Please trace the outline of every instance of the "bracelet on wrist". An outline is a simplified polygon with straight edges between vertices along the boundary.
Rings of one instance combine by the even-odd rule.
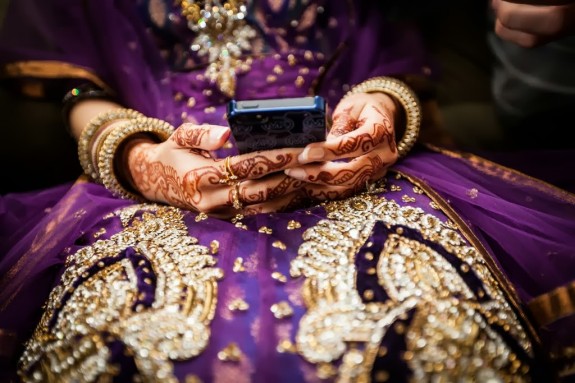
[[[121,120],[129,120],[144,116],[140,113],[131,109],[123,109],[119,108],[105,113],[100,114],[91,120],[88,124],[82,131],[78,140],[78,155],[80,163],[86,175],[87,175],[95,181],[99,181],[99,175],[96,169],[92,154],[95,143],[94,140],[98,141],[102,139],[101,135],[103,130],[112,123]]]
[[[347,97],[353,94],[381,92],[391,96],[400,103],[404,110],[405,114],[405,129],[402,138],[397,144],[398,156],[403,158],[411,149],[417,140],[419,133],[421,121],[421,108],[416,94],[403,82],[394,78],[382,76],[383,77],[374,77],[354,86],[343,98]]]
[[[110,92],[101,88],[91,83],[86,83],[77,86],[67,92],[63,98],[62,103],[62,115],[65,127],[67,132],[72,136],[71,128],[69,123],[70,113],[74,106],[81,101],[89,99],[97,99],[114,101],[115,99],[114,95]]]
[[[97,167],[100,181],[105,187],[115,195],[121,198],[139,201],[143,201],[142,197],[131,191],[129,186],[123,185],[116,172],[115,165],[117,162],[118,150],[127,139],[135,135],[145,133],[149,135],[159,142],[167,140],[173,132],[175,128],[167,122],[158,119],[145,117],[137,117],[125,123],[112,127],[107,134],[97,154]]]

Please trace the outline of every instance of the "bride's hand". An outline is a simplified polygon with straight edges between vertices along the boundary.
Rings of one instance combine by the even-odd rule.
[[[309,183],[305,188],[309,197],[320,200],[344,198],[365,188],[367,183],[383,176],[389,167],[397,161],[398,155],[395,139],[396,106],[391,97],[382,93],[359,93],[341,100],[334,111],[333,123],[325,142],[309,144],[299,157],[299,163],[305,165],[289,169],[284,172],[294,178]]]
[[[211,153],[224,145],[230,134],[230,128],[222,126],[182,124],[167,141],[158,144],[147,141],[135,141],[126,151],[127,164],[132,185],[142,195],[149,200],[160,202],[185,209],[208,213],[220,217],[229,217],[239,213],[264,212],[278,211],[287,208],[297,199],[301,198],[303,182],[287,176],[282,171],[298,164],[297,159],[303,149],[283,149],[239,155],[224,159],[214,158]]]

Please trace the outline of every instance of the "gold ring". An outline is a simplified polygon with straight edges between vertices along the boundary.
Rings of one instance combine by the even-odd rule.
[[[231,156],[227,156],[225,159],[224,164],[224,170],[222,178],[219,180],[220,184],[233,185],[236,181],[238,178],[233,172],[231,165]]]
[[[243,204],[240,199],[240,183],[241,182],[237,181],[233,183],[233,185],[231,193],[232,205],[234,209],[239,210],[243,209]]]

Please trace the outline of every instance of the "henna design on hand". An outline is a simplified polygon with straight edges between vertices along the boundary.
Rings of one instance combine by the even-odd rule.
[[[338,171],[335,175],[327,171],[322,171],[316,176],[309,176],[309,181],[313,183],[321,183],[332,186],[357,185],[364,187],[366,181],[370,181],[378,172],[379,170],[388,165],[377,154],[369,158],[369,163],[364,165],[358,169],[345,169]]]
[[[360,120],[356,119],[351,116],[352,106],[351,106],[336,114],[333,118],[333,122],[330,134],[334,136],[341,136],[355,130],[365,122],[365,119]]]
[[[326,171],[322,171],[316,176],[309,176],[309,181],[313,183],[322,183],[328,185],[336,186],[348,184],[355,176],[356,174],[355,170],[345,169],[337,172],[335,175],[330,172]]]
[[[282,155],[281,153],[275,156],[275,161],[263,155],[259,155],[243,160],[231,165],[233,173],[241,179],[249,178],[250,179],[255,178],[278,171],[294,160],[293,155],[289,154]]]
[[[365,170],[359,170],[353,185],[353,195],[364,190],[369,182],[373,181],[376,175],[378,175],[379,171],[385,167],[389,166],[391,164],[385,162],[381,159],[379,155],[374,156],[369,158],[370,165],[366,165]]]
[[[213,185],[218,184],[223,175],[217,166],[208,166],[202,167],[189,171],[182,177],[178,176],[177,170],[173,167],[160,162],[151,160],[148,152],[143,149],[139,148],[134,150],[135,154],[131,159],[132,177],[139,191],[146,196],[153,195],[155,199],[159,198],[171,205],[190,210],[196,210],[204,211],[199,207],[207,207],[206,212],[217,206],[211,206],[209,201],[205,201],[201,189],[201,185]]]
[[[377,106],[373,105],[373,107],[376,111],[376,112],[382,116],[382,124],[385,131],[384,139],[387,139],[388,144],[392,153],[396,153],[397,149],[395,137],[395,131],[394,127],[391,122],[389,115],[381,110]]]
[[[213,212],[225,206],[233,206],[231,197],[224,201],[217,201],[206,195],[206,191],[213,191],[217,188],[228,187],[230,185],[221,185],[220,180],[224,178],[225,168],[222,163],[225,159],[217,160],[208,166],[203,166],[189,170],[184,174],[173,167],[152,159],[153,153],[148,147],[144,148],[135,148],[129,159],[129,167],[132,171],[132,177],[137,189],[148,198],[161,201],[181,208],[206,212]],[[240,178],[257,178],[282,169],[293,161],[293,154],[279,155],[271,159],[263,155],[258,155],[231,165],[233,172]],[[242,195],[241,198],[247,203],[262,202],[281,196],[287,191],[300,188],[304,181],[287,178],[274,187],[268,187],[264,192],[254,195]],[[192,148],[190,153],[205,157],[206,152]]]
[[[204,136],[209,133],[209,128],[200,126],[193,129],[177,129],[174,133],[171,138],[176,144],[182,147],[195,147],[199,146]]]
[[[138,189],[142,194],[158,196],[159,195],[172,205],[195,210],[194,205],[193,192],[191,195],[178,176],[176,170],[170,166],[166,166],[159,162],[152,162],[148,154],[145,150],[135,149],[135,156],[131,157],[132,163],[132,177]]]
[[[387,141],[391,151],[395,153],[397,149],[395,139],[395,132],[390,119],[388,115],[375,105],[371,105],[382,118],[382,122],[374,123],[373,128],[371,133],[366,133],[353,137],[344,137],[341,142],[335,150],[330,150],[334,155],[339,156],[345,155],[359,150],[365,153],[370,151],[382,142]],[[365,119],[356,121],[356,128],[360,127],[365,123]]]
[[[368,133],[364,133],[355,137],[346,137],[342,139],[342,140],[336,149],[329,149],[335,156],[342,156],[360,150],[364,152],[370,151],[376,144],[375,138],[372,134]]]
[[[296,190],[301,188],[306,182],[299,180],[286,176],[280,183],[273,187],[268,187],[264,190],[261,190],[256,193],[248,194],[247,191],[241,191],[241,200],[248,204],[254,204],[272,200],[283,196],[287,194],[291,190]]]

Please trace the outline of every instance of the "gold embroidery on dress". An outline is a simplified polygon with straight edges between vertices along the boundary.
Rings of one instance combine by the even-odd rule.
[[[216,262],[208,247],[199,245],[197,239],[189,236],[180,211],[169,207],[137,205],[117,211],[114,215],[121,218],[124,229],[107,240],[100,240],[69,257],[61,282],[51,293],[41,321],[27,347],[21,361],[20,373],[25,381],[49,381],[56,376],[59,381],[93,381],[113,376],[118,372],[109,360],[111,353],[110,344],[120,342],[125,346],[125,355],[131,355],[144,381],[175,382],[172,361],[191,358],[201,353],[207,345],[210,335],[210,323],[215,313],[218,280],[224,276],[222,270],[214,266]]]
[[[106,90],[112,90],[109,86],[93,72],[79,66],[65,62],[46,60],[37,60],[35,61],[26,61],[14,62],[7,64],[0,69],[0,78],[5,77],[35,77],[51,79],[54,78],[76,78],[90,81]]]
[[[308,311],[301,319],[296,337],[297,348],[301,355],[310,362],[324,365],[328,362],[338,369],[337,382],[368,382],[383,338],[387,332],[393,330],[405,337],[407,349],[405,359],[413,374],[413,381],[436,379],[440,381],[457,381],[462,377],[474,376],[479,382],[495,376],[505,381],[526,381],[528,366],[522,364],[492,325],[498,326],[517,341],[527,355],[532,355],[532,346],[518,319],[486,265],[480,253],[470,246],[452,226],[418,208],[409,206],[401,207],[394,201],[366,193],[346,200],[326,203],[327,218],[305,232],[304,241],[291,265],[291,276],[304,276],[303,294]],[[415,230],[423,235],[424,240],[433,242],[458,259],[467,270],[473,270],[485,291],[472,291],[455,267],[427,244],[407,237],[401,228],[388,236],[379,258],[376,272],[379,283],[389,297],[388,301],[364,303],[356,287],[357,271],[355,265],[356,256],[369,237],[377,221],[389,228],[399,225]],[[399,321],[414,311],[412,321],[405,326]]]
[[[250,40],[256,36],[256,30],[246,23],[247,8],[242,0],[206,0],[202,1],[190,0],[177,0],[182,9],[182,14],[188,21],[189,28],[198,34],[191,46],[192,51],[197,51],[199,56],[207,56],[210,63],[204,75],[212,82],[216,83],[220,91],[229,97],[234,97],[236,84],[236,74],[241,68],[243,63],[240,59],[242,52],[251,49]]]

